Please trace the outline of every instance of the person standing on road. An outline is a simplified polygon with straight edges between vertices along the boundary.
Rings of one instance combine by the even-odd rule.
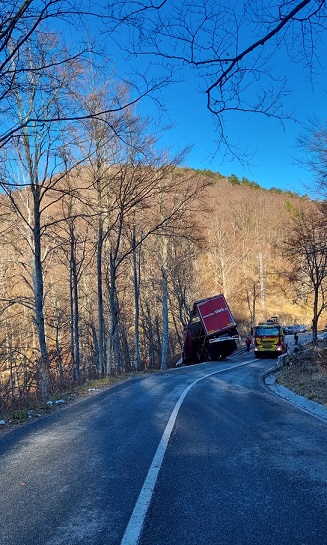
[[[250,351],[251,339],[248,335],[245,340],[246,348],[247,348],[247,352],[249,352]]]

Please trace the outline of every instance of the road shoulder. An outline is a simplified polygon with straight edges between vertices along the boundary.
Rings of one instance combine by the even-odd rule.
[[[327,422],[327,408],[320,404],[314,401],[310,400],[291,391],[285,387],[276,383],[276,378],[274,372],[271,372],[264,377],[264,382],[268,388],[280,397],[284,399],[303,410],[317,417],[322,419]]]

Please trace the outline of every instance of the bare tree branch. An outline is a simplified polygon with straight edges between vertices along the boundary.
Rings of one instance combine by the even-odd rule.
[[[227,113],[236,112],[261,114],[282,121],[295,118],[294,112],[285,110],[283,103],[290,91],[287,87],[288,75],[281,60],[284,56],[301,65],[312,75],[319,61],[319,45],[326,31],[326,0],[300,0],[282,1],[272,4],[266,0],[259,2],[244,1],[236,4],[227,0],[217,3],[210,0],[185,0],[180,2],[166,2],[155,10],[146,3],[130,1],[109,3],[114,23],[109,30],[116,31],[116,42],[126,54],[131,63],[137,65],[139,59],[149,61],[149,70],[152,63],[177,69],[187,78],[190,71],[200,79],[200,90],[206,97],[206,107],[215,117],[218,128],[218,145],[223,145],[232,155],[242,157],[238,149],[231,145],[225,131]],[[126,44],[126,33],[130,38]]]

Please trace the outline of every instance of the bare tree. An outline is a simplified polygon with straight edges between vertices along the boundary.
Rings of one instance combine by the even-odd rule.
[[[323,311],[327,306],[326,295],[327,263],[327,220],[326,211],[319,206],[313,204],[306,210],[299,211],[295,217],[291,236],[287,238],[284,244],[284,248],[285,254],[291,262],[293,266],[293,270],[291,280],[296,283],[301,283],[302,287],[305,287],[307,296],[312,295],[313,303],[313,309],[312,328],[314,342],[317,338],[318,319]]]
[[[137,234],[136,217],[134,216],[132,224],[131,239],[133,251],[132,256],[133,263],[132,268],[134,291],[134,305],[135,309],[134,320],[134,366],[136,370],[139,370],[141,365],[140,358],[140,296],[141,274],[141,251],[142,245],[137,245]]]
[[[69,272],[70,329],[70,345],[71,363],[72,371],[71,375],[74,382],[79,383],[81,380],[81,355],[80,332],[80,306],[79,285],[84,271],[90,264],[90,262],[94,256],[92,245],[88,244],[89,237],[88,226],[84,211],[84,197],[80,189],[81,181],[79,175],[79,168],[74,173],[68,172],[65,178],[64,183],[67,188],[66,193],[61,200],[63,221],[57,227],[57,239],[62,242],[59,248],[63,255],[62,261]]]
[[[12,103],[11,98],[13,93],[21,92],[25,87],[26,82],[33,74],[37,78],[55,68],[69,69],[73,62],[89,67],[97,61],[96,71],[108,71],[110,50],[98,37],[104,32],[104,24],[111,20],[110,10],[102,4],[76,0],[9,0],[0,0],[1,23],[0,28],[0,112],[2,119],[2,127],[0,131],[0,148],[13,138],[17,137],[28,128],[60,121],[64,122],[94,118],[107,113],[121,111],[145,97],[153,94],[167,84],[171,75],[168,71],[163,75],[135,78],[133,85],[133,97],[125,95],[125,100],[106,109],[99,109],[91,112],[80,105],[77,109],[69,101],[64,109],[46,112],[42,109],[26,110],[23,115],[14,117],[11,115]],[[26,61],[26,49],[33,49],[37,34],[51,34],[54,27],[60,35],[60,48],[52,44],[53,57],[36,56],[31,64]],[[75,38],[69,41],[71,34]]]
[[[325,199],[327,195],[327,123],[316,118],[314,118],[309,121],[305,131],[299,136],[298,142],[299,146],[302,150],[302,156],[299,162],[306,168],[310,170],[314,176],[315,184],[314,189],[318,191]],[[308,187],[308,191],[312,192],[312,187]]]
[[[85,97],[81,97],[81,102],[84,103],[84,108],[90,113],[90,119],[83,120],[82,127],[83,135],[81,141],[82,155],[88,157],[88,175],[91,186],[94,190],[95,198],[93,202],[91,197],[90,206],[91,214],[89,214],[91,223],[96,222],[96,264],[98,325],[97,336],[97,366],[99,376],[105,374],[106,362],[105,322],[103,286],[103,251],[105,242],[112,226],[111,221],[112,208],[115,209],[115,202],[111,195],[111,191],[114,177],[111,170],[116,161],[116,134],[120,133],[119,122],[119,117],[114,118],[113,114],[103,114],[101,118],[97,118],[94,114],[100,109],[105,110],[107,101],[108,88],[95,89]],[[115,124],[115,131],[111,130]]]
[[[41,81],[42,73],[49,74],[50,70],[61,65],[64,69],[65,64],[68,66],[86,51],[81,47],[70,54],[65,48],[58,49],[56,44],[52,41],[51,48],[55,54],[51,57],[43,55],[36,55],[28,59],[26,52],[33,50],[33,45],[39,42],[40,34],[48,33],[47,23],[55,20],[59,22],[69,21],[70,15],[78,16],[77,4],[65,2],[65,0],[45,0],[37,3],[32,0],[8,0],[0,2],[1,21],[0,38],[0,111],[5,122],[0,134],[0,146],[4,145],[15,135],[26,133],[27,127],[35,127],[36,123],[44,124],[58,119],[58,115],[64,114],[54,110],[50,112],[43,109],[28,108],[24,110],[20,109],[20,115],[12,116],[13,104],[12,97],[21,94],[24,90],[28,81],[34,80],[34,84]]]
[[[33,117],[34,113],[50,120],[57,116],[57,112],[65,108],[67,91],[77,69],[75,62],[70,63],[70,70],[67,65],[57,67],[53,58],[57,51],[50,51],[56,40],[56,36],[52,34],[35,33],[33,49],[27,40],[19,49],[19,57],[15,56],[11,58],[11,66],[23,62],[31,68],[24,73],[24,86],[16,86],[7,98],[8,112],[14,123],[22,125],[19,137],[8,141],[2,149],[3,166],[0,183],[8,198],[20,224],[25,226],[25,238],[33,259],[30,283],[34,301],[35,321],[38,337],[42,375],[42,398],[48,395],[48,373],[49,359],[45,327],[44,306],[45,302],[44,281],[44,264],[51,249],[50,239],[47,239],[48,246],[43,247],[42,243],[49,227],[58,221],[52,215],[47,196],[51,196],[51,202],[58,200],[63,194],[60,190],[60,171],[62,167],[60,132],[65,128],[54,122],[41,125],[37,123],[24,124],[24,119]],[[35,58],[41,59],[44,66],[49,58],[49,68],[43,71],[33,70]],[[26,256],[21,260],[26,262]],[[25,270],[29,269],[25,264]]]
[[[171,346],[172,331],[176,328],[172,318],[172,310],[176,277],[175,273],[180,257],[179,252],[176,251],[176,247],[180,242],[186,248],[185,241],[194,242],[197,237],[194,216],[200,198],[209,181],[204,177],[197,178],[189,173],[182,173],[178,176],[177,172],[172,171],[166,180],[161,181],[166,187],[164,192],[158,193],[156,201],[158,222],[159,228],[154,231],[155,240],[151,242],[151,261],[156,264],[156,282],[158,286],[157,297],[161,304],[160,323],[161,327],[160,338],[160,365],[162,369],[167,369],[169,362],[169,353]],[[184,311],[182,306],[180,312]]]

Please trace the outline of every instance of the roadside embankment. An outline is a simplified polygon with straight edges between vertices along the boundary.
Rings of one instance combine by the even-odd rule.
[[[275,393],[293,403],[310,412],[327,419],[327,349],[318,347],[308,346],[306,347],[301,347],[296,351],[283,355],[278,358],[277,368],[265,378],[265,382]]]

